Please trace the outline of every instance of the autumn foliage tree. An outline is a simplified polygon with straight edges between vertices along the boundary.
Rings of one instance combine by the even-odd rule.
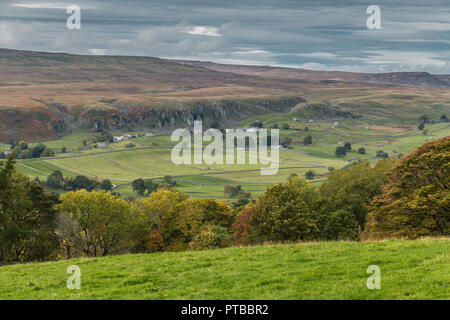
[[[277,184],[268,188],[265,193],[258,198],[259,211],[253,220],[256,231],[263,241],[290,241],[309,240],[317,238],[319,233],[318,218],[316,207],[318,202],[319,196],[317,188],[299,177],[290,178],[286,183]]]
[[[373,201],[364,235],[365,239],[377,239],[393,237],[418,238],[424,236],[450,236],[450,137],[445,137],[440,139],[427,143],[402,158],[388,174],[388,183],[382,187],[383,193]]]
[[[249,204],[241,210],[237,216],[235,221],[232,225],[231,230],[233,234],[233,245],[249,245],[257,243],[258,237],[256,233],[255,235],[254,221],[259,209],[257,204]]]
[[[135,221],[138,217],[136,212],[129,203],[104,191],[92,191],[81,190],[74,192],[69,192],[61,196],[62,203],[58,206],[59,211],[68,215],[75,222],[79,229],[82,239],[81,245],[83,254],[87,256],[104,256],[109,254],[118,253],[129,250],[133,245],[134,240],[131,237]],[[71,239],[60,239],[62,241]]]

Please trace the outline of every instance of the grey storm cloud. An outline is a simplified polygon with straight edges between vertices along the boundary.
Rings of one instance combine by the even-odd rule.
[[[0,5],[0,46],[5,48],[86,54],[132,55],[213,61],[223,63],[287,66],[321,70],[335,70],[369,72],[408,71],[426,71],[436,73],[450,73],[450,8],[447,1],[431,0],[426,1],[408,0],[378,0],[373,3],[381,7],[381,30],[368,30],[366,26],[368,1],[355,0],[253,0],[249,1],[239,0],[220,1],[202,0],[69,0],[1,0]],[[66,25],[66,7],[74,4],[81,6],[81,30],[67,30]]]

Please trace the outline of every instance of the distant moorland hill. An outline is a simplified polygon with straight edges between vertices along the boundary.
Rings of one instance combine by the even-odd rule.
[[[419,73],[362,74],[341,72],[327,72],[282,68],[222,65],[211,63],[176,61],[145,57],[109,56],[88,56],[0,49],[0,142],[23,139],[29,141],[35,141],[52,139],[68,134],[78,128],[120,130],[154,129],[167,131],[173,128],[190,126],[197,119],[203,119],[206,125],[218,120],[223,126],[235,124],[240,121],[264,114],[297,112],[297,117],[307,114],[311,115],[311,105],[320,105],[319,115],[330,105],[332,114],[347,114],[355,118],[362,117],[368,120],[383,121],[409,124],[423,114],[437,117],[450,110],[449,87],[450,76]],[[305,107],[309,108],[307,113],[297,111]]]

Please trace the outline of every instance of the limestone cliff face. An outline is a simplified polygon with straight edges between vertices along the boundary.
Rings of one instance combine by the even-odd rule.
[[[80,126],[97,129],[101,128],[111,130],[130,130],[150,128],[165,130],[170,130],[176,127],[188,127],[192,126],[195,120],[202,120],[206,126],[213,121],[217,121],[225,125],[231,125],[236,122],[262,114],[284,112],[288,112],[297,104],[304,101],[301,97],[290,98],[274,100],[250,100],[238,101],[232,100],[210,101],[200,101],[185,105],[175,105],[159,108],[132,107],[119,103],[115,104],[116,110],[105,112],[92,111],[84,114],[75,126]],[[69,123],[70,127],[75,125],[73,123]]]
[[[179,127],[183,128],[192,126],[195,120],[202,120],[205,126],[216,120],[224,126],[231,125],[239,121],[263,114],[273,113],[288,112],[297,104],[306,101],[299,97],[269,99],[222,100],[218,101],[198,101],[185,104],[178,104],[174,103],[161,106],[136,106],[121,102],[111,101],[111,108],[101,109],[87,109],[87,110],[71,108],[63,104],[54,103],[43,108],[34,110],[18,109],[0,110],[0,142],[7,142],[11,140],[22,140],[33,141],[51,139],[67,134],[77,128],[117,130],[132,130],[155,129],[163,131],[169,131]]]

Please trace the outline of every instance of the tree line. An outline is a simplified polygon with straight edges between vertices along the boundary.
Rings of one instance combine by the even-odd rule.
[[[147,196],[127,201],[105,190],[73,190],[59,196],[45,191],[44,187],[15,170],[15,162],[13,156],[0,166],[0,264],[20,262],[52,260],[79,257],[103,256],[112,254],[211,249],[237,245],[254,245],[269,242],[286,242],[332,240],[366,240],[390,238],[417,238],[427,236],[450,236],[450,209],[450,136],[426,144],[398,160],[382,159],[374,167],[366,160],[344,169],[332,170],[323,185],[317,187],[294,175],[285,182],[271,186],[254,201],[242,206],[234,206],[228,202],[211,199],[191,199],[173,186],[169,188],[162,187],[149,192]],[[239,196],[241,189],[236,186],[225,188],[228,193]],[[165,183],[173,181],[168,176]]]

